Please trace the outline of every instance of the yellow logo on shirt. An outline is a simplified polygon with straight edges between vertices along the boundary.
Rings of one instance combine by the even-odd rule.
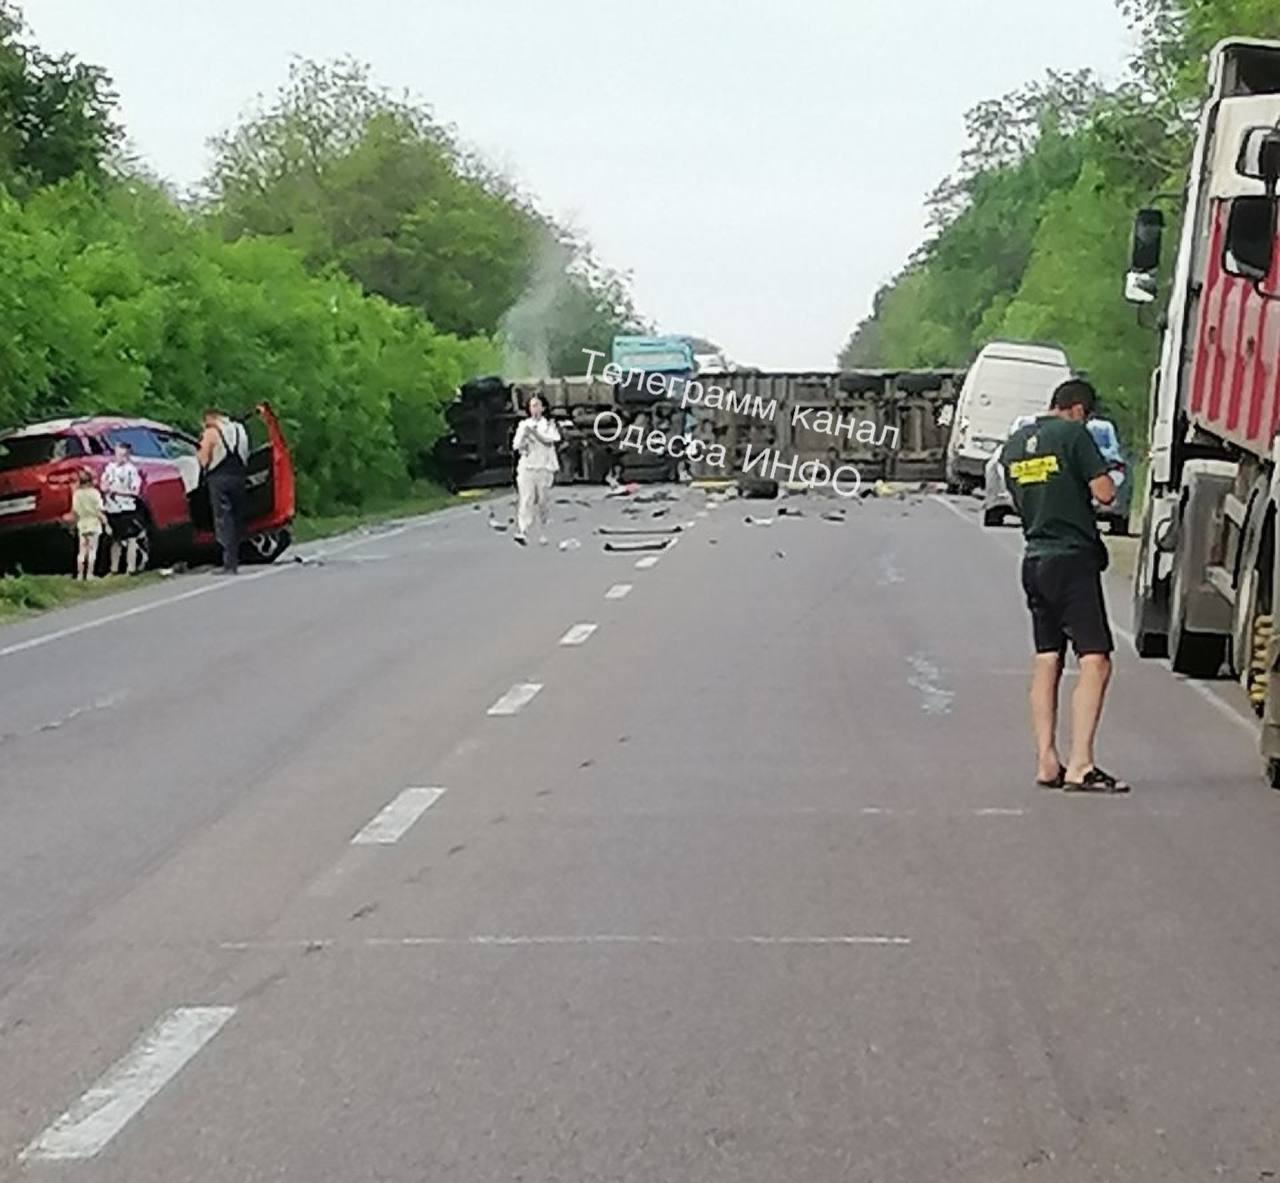
[[[1020,485],[1045,483],[1053,475],[1060,471],[1057,455],[1050,455],[1012,462],[1010,466],[1010,475]]]

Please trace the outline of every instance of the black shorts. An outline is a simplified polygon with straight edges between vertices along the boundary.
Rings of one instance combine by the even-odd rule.
[[[1102,568],[1100,561],[1089,553],[1081,553],[1023,558],[1022,582],[1032,619],[1036,653],[1064,653],[1069,640],[1078,655],[1109,654],[1115,649],[1106,611],[1101,580]]]
[[[125,511],[115,512],[109,512],[107,516],[110,533],[113,539],[124,541],[138,537],[142,532],[142,526],[141,517],[137,509]]]

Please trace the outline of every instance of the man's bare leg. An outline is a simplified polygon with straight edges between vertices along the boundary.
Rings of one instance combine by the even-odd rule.
[[[1063,669],[1062,657],[1056,653],[1038,653],[1034,660],[1030,694],[1032,722],[1037,754],[1038,779],[1047,782],[1056,782],[1062,767],[1056,743],[1056,736],[1059,690]]]
[[[122,547],[120,543],[113,541],[110,547],[110,561],[108,574],[113,575],[119,571],[122,554]]]
[[[1094,744],[1112,668],[1110,656],[1106,654],[1084,654],[1079,659],[1080,669],[1072,701],[1072,744],[1067,776],[1068,783],[1078,784],[1095,767]]]

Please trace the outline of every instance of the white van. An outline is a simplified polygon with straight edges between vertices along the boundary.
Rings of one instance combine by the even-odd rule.
[[[987,461],[1007,440],[1010,424],[1022,415],[1046,413],[1054,389],[1074,375],[1066,355],[1058,347],[999,341],[985,345],[967,374],[956,404],[946,458],[946,479],[951,492],[969,492],[983,484]]]

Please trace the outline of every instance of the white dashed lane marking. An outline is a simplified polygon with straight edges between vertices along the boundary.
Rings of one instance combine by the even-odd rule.
[[[607,592],[605,598],[611,600],[619,600],[624,598],[631,592],[633,585],[629,584],[614,584]]]
[[[561,639],[559,644],[563,646],[580,646],[597,630],[598,625],[594,623],[580,623],[571,627]]]
[[[652,568],[658,564],[659,560],[659,556],[648,556],[637,561],[635,565],[638,570],[647,570]]]
[[[542,690],[542,684],[532,683],[516,684],[492,706],[488,710],[487,714],[491,716],[510,716],[518,713]]]
[[[367,845],[390,844],[396,843],[444,793],[445,789],[434,787],[416,787],[405,789],[363,828],[352,840],[352,845]]]
[[[68,1110],[20,1154],[23,1161],[90,1159],[105,1147],[223,1027],[235,1013],[235,1007],[192,1007],[176,1009],[160,1020],[140,1041]]]

